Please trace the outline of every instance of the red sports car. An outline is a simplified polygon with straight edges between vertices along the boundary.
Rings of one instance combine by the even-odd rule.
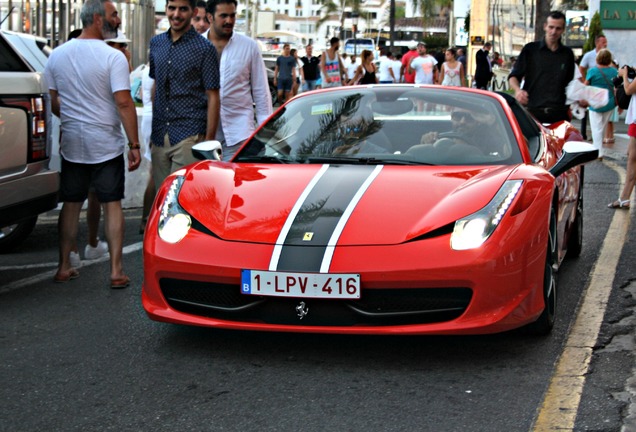
[[[325,90],[303,94],[286,103],[249,138],[230,163],[212,160],[216,142],[202,143],[194,152],[203,160],[171,174],[159,190],[144,238],[144,265],[143,306],[152,320],[231,329],[360,334],[488,334],[525,326],[540,334],[551,330],[557,309],[556,270],[567,253],[577,255],[582,247],[582,164],[598,156],[567,121],[546,127],[539,124],[509,95],[460,88],[401,85],[374,85]]]

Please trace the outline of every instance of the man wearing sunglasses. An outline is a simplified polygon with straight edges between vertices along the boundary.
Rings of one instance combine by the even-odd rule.
[[[451,112],[451,131],[439,132],[435,131],[424,134],[421,139],[421,144],[426,145],[432,145],[437,148],[449,148],[456,144],[472,146],[471,150],[477,154],[490,155],[499,155],[501,151],[500,141],[494,133],[487,114],[473,114],[472,112],[462,108],[454,107]]]
[[[458,108],[454,108],[451,115],[452,130],[448,133],[449,137],[444,137],[445,133],[440,133],[436,131],[429,132],[423,135],[421,139],[421,144],[438,145],[443,145],[447,142],[449,145],[459,141],[470,144],[467,140],[472,140],[472,137],[482,135],[481,130],[483,126],[480,122],[475,119],[471,112]]]

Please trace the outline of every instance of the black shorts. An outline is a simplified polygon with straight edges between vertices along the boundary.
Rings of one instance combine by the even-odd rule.
[[[124,157],[123,154],[110,160],[95,164],[86,164],[70,162],[62,158],[61,166],[60,185],[60,201],[65,202],[83,202],[87,197],[89,189],[94,190],[100,203],[104,203],[123,200],[124,196],[124,190],[125,180]]]

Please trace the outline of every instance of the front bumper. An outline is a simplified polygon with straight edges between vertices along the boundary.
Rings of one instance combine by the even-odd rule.
[[[145,278],[142,295],[143,307],[153,320],[182,324],[234,329],[293,332],[367,334],[476,334],[501,332],[533,322],[544,309],[542,287],[546,238],[537,230],[520,239],[503,235],[478,250],[454,251],[449,249],[449,235],[404,244],[387,246],[353,246],[336,248],[330,273],[360,273],[362,294],[360,300],[319,300],[313,299],[246,296],[240,294],[240,272],[242,268],[267,270],[273,247],[269,245],[228,242],[194,231],[177,245],[166,244],[155,236],[147,235],[144,247]],[[297,308],[302,301],[307,313],[300,318]]]

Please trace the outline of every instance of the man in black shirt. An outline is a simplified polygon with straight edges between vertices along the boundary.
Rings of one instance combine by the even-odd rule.
[[[575,62],[574,55],[571,49],[561,43],[561,37],[565,28],[565,15],[559,11],[554,11],[549,14],[544,25],[545,36],[544,40],[529,43],[524,46],[509,76],[510,88],[515,91],[515,98],[523,105],[542,123],[552,123],[563,120],[571,121],[571,114],[566,101],[565,90],[568,84],[575,76]],[[525,80],[523,89],[519,86],[522,80]]]
[[[306,55],[301,58],[304,77],[304,81],[302,84],[302,91],[308,91],[320,88],[320,85],[318,85],[318,81],[320,77],[320,71],[319,67],[320,61],[320,57],[316,57],[312,56],[313,48],[311,44],[306,46]]]

